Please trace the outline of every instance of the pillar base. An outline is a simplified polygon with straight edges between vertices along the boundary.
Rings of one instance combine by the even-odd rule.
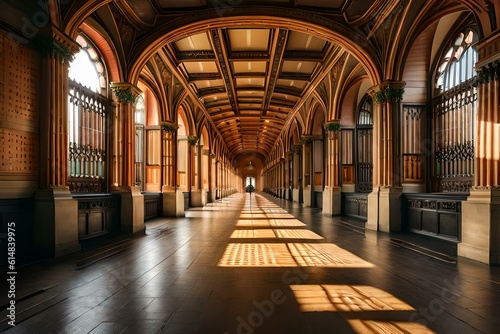
[[[378,187],[379,188],[374,187],[372,192],[368,196],[368,207],[367,222],[365,228],[371,230],[376,230],[384,232],[396,232],[401,231],[401,202],[402,188]]]
[[[500,265],[500,230],[497,223],[500,215],[500,189],[472,189],[466,202],[462,202],[462,228],[461,230],[462,242],[458,244],[458,255],[484,263],[495,266]]]
[[[191,206],[194,207],[202,207],[206,205],[207,203],[207,191],[203,189],[196,189],[191,191]]]
[[[34,239],[36,253],[42,257],[49,258],[58,257],[79,251],[80,247],[78,233],[78,202],[72,198],[71,192],[65,187],[40,189],[35,193],[35,234]]]
[[[341,187],[326,187],[323,192],[323,197],[322,212],[324,215],[333,216],[341,215]]]
[[[165,187],[165,185],[162,189],[163,194],[162,199],[163,197],[163,216],[170,217],[185,217],[184,202],[184,195],[182,190],[171,187]]]
[[[309,186],[303,189],[303,205],[306,207],[311,207],[312,205],[312,191],[310,187]]]
[[[299,202],[300,194],[300,189],[296,188],[294,188],[292,192],[293,194],[293,202]]]
[[[112,191],[121,195],[121,229],[122,233],[130,234],[134,234],[145,230],[144,219],[144,198],[140,190],[140,187],[134,186],[127,186],[125,187],[119,187],[112,189]]]

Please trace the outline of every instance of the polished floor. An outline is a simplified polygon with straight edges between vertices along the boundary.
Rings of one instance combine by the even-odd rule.
[[[344,223],[338,218],[324,217],[319,210],[257,194],[238,194],[206,207],[188,210],[182,219],[158,219],[148,222],[145,236],[122,241],[111,247],[47,263],[34,264],[19,268],[16,280],[16,327],[8,326],[7,293],[3,293],[0,328],[8,333],[203,333],[207,334],[264,333],[497,333],[500,326],[500,268],[494,268],[462,258],[457,259],[421,248],[388,234],[366,231],[357,224]]]

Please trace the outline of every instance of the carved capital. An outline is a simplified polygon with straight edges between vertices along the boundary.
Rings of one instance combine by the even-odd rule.
[[[123,102],[135,104],[139,96],[143,92],[138,88],[130,83],[124,82],[115,82],[110,85],[113,92],[117,98],[119,102]]]
[[[402,81],[386,81],[372,87],[368,90],[368,94],[372,97],[374,102],[378,104],[385,103],[394,103],[399,102],[403,99],[404,89],[406,82]]]
[[[324,124],[325,130],[333,132],[338,132],[340,129],[340,120],[332,120]]]
[[[478,80],[479,84],[482,84],[500,80],[500,61],[496,59],[496,61],[491,62],[477,69],[478,75]]]

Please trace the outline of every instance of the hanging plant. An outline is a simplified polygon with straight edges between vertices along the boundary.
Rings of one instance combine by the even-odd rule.
[[[325,129],[328,131],[339,131],[340,129],[340,123],[338,122],[330,122],[325,124]]]
[[[400,88],[392,86],[388,86],[374,93],[374,102],[378,104],[387,102],[390,103],[394,103],[399,102],[403,99],[403,95],[405,91],[403,87]]]
[[[187,139],[188,143],[191,145],[196,145],[197,141],[198,143],[198,138],[197,136],[189,135],[188,134]]]
[[[177,124],[169,122],[163,122],[161,125],[161,130],[165,131],[166,132],[176,132],[178,130],[179,126]]]
[[[250,184],[246,186],[246,192],[247,192],[251,193],[255,191],[255,187],[252,185]]]

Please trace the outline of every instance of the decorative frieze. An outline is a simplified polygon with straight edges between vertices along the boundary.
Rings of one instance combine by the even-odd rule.
[[[87,178],[73,178],[69,177],[67,183],[69,190],[73,193],[98,193],[102,192],[102,184],[101,180],[97,179]]]
[[[472,180],[468,181],[467,180],[461,181],[451,181],[442,180],[441,183],[441,191],[446,192],[456,192],[465,193],[469,192],[473,185],[473,181]]]
[[[456,201],[457,202],[449,201],[430,200],[422,199],[408,199],[408,208],[418,209],[437,210],[455,212],[460,212],[460,203],[462,202]]]

